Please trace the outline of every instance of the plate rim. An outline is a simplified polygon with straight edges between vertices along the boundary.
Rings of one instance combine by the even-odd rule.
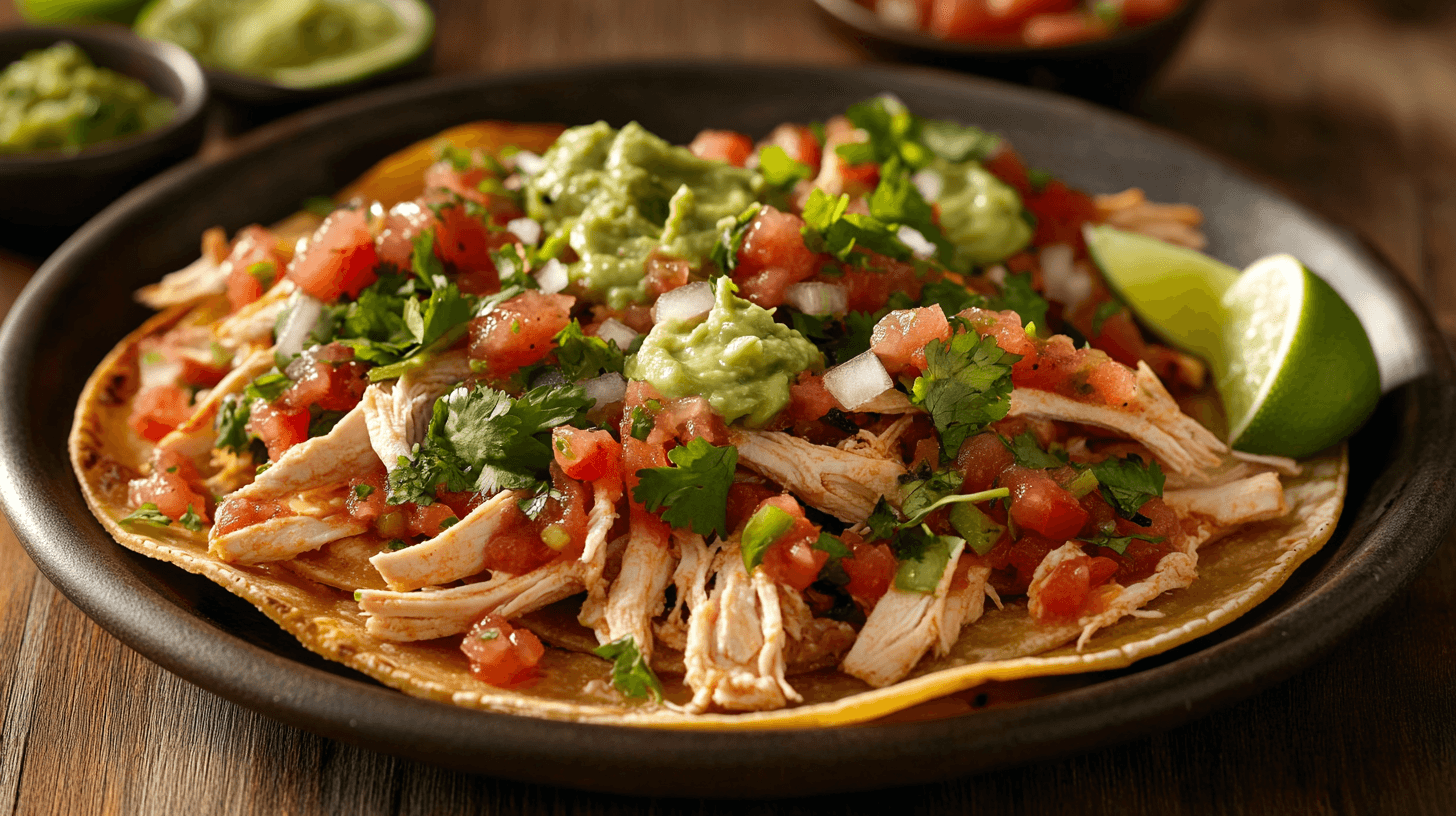
[[[1174,660],[1066,693],[974,713],[976,728],[965,728],[963,718],[845,728],[744,732],[663,731],[556,721],[458,709],[308,666],[263,649],[182,610],[130,573],[95,576],[65,548],[46,547],[47,526],[66,519],[58,507],[32,503],[47,492],[34,451],[21,434],[28,425],[29,371],[43,318],[55,305],[56,294],[78,274],[71,261],[122,223],[129,208],[187,185],[217,163],[238,162],[299,132],[421,96],[610,73],[619,78],[641,72],[791,71],[812,75],[853,73],[883,85],[914,80],[997,98],[1026,97],[1052,110],[1071,109],[1191,150],[1317,224],[1361,244],[1351,233],[1272,185],[1177,133],[1070,98],[931,69],[872,66],[778,66],[697,60],[669,60],[570,66],[487,76],[443,77],[386,89],[302,112],[240,138],[224,155],[189,161],[129,193],[86,224],[46,261],[16,302],[0,333],[0,382],[21,383],[0,393],[0,438],[15,443],[0,446],[0,501],[16,534],[47,579],[97,623],[139,653],[190,682],[275,719],[354,744],[456,768],[482,770],[461,754],[489,743],[503,760],[487,769],[491,775],[615,792],[754,797],[783,790],[807,766],[822,776],[845,762],[866,763],[888,748],[915,767],[890,779],[870,773],[827,785],[822,778],[789,793],[808,794],[923,782],[1062,754],[1137,736],[1187,720],[1268,686],[1314,660],[1411,582],[1440,544],[1456,508],[1440,501],[1456,484],[1456,462],[1442,455],[1456,438],[1456,423],[1441,423],[1425,436],[1397,498],[1379,510],[1352,556],[1320,590],[1298,600],[1247,630]],[[1456,382],[1450,348],[1408,283],[1366,243],[1376,273],[1396,285],[1405,312],[1417,320],[1431,371],[1403,389],[1411,410],[1420,416],[1456,417]],[[680,770],[643,787],[640,756],[622,760],[645,743]],[[1100,730],[1096,699],[1109,699],[1126,714],[1116,735]],[[992,739],[989,735],[1011,725],[1038,730],[1033,739]],[[1392,526],[1392,512],[1413,502],[1433,513],[1406,513]],[[992,745],[998,754],[967,763],[966,756]],[[98,523],[93,530],[66,530],[69,535],[108,537]],[[1238,684],[1226,679],[1230,663],[1244,669]],[[590,763],[592,779],[568,777]],[[432,728],[438,737],[421,743],[420,732]],[[218,677],[219,665],[240,668]],[[730,775],[716,787],[702,782]]]

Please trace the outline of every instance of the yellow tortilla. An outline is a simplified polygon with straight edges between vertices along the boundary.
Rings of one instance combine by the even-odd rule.
[[[342,540],[293,559],[252,567],[224,562],[209,554],[206,532],[117,523],[131,512],[126,496],[128,479],[139,477],[153,446],[135,434],[125,421],[138,386],[138,342],[186,320],[204,320],[227,307],[217,297],[160,312],[120,343],[93,373],[78,404],[69,450],[86,499],[101,523],[124,547],[204,576],[249,602],[311,650],[412,695],[483,710],[575,721],[708,730],[836,726],[871,721],[916,707],[913,717],[947,716],[971,709],[964,701],[934,701],[985,683],[1118,669],[1196,639],[1237,618],[1270,595],[1331,537],[1346,493],[1348,462],[1344,445],[1305,460],[1302,476],[1283,479],[1290,512],[1281,519],[1244,526],[1198,549],[1198,578],[1190,587],[1163,594],[1145,608],[1161,617],[1128,617],[1094,635],[1081,650],[1070,644],[1078,630],[1033,623],[1023,600],[992,610],[967,628],[948,656],[924,659],[905,680],[880,690],[828,668],[792,677],[805,702],[793,708],[754,713],[689,715],[623,698],[608,690],[610,663],[586,653],[596,640],[574,622],[574,598],[526,617],[525,623],[550,643],[536,683],[520,689],[499,689],[472,678],[456,637],[408,644],[370,636],[352,593],[355,588],[385,588],[367,560],[383,543],[371,534]],[[445,137],[461,146],[493,149],[509,142],[540,151],[554,139],[558,128],[480,123],[459,127],[388,158],[337,197],[342,201],[358,195],[391,203],[419,194],[419,176]],[[663,676],[668,699],[681,704],[692,696],[678,675]],[[302,235],[311,229],[303,215],[280,225]]]

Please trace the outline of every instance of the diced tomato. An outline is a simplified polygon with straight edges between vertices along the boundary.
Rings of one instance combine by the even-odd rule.
[[[151,442],[159,441],[192,415],[191,399],[183,389],[175,385],[157,385],[141,389],[134,398],[131,412],[128,417],[128,424],[141,436]]]
[[[428,539],[437,536],[450,524],[452,519],[458,522],[459,518],[451,507],[442,503],[435,503],[428,505],[410,505],[407,522],[409,534]]]
[[[293,511],[284,504],[276,501],[231,497],[217,507],[216,522],[211,535],[220,536],[271,519],[294,515]]]
[[[1039,192],[1035,192],[1023,199],[1025,206],[1036,216],[1037,224],[1032,241],[1036,247],[1057,243],[1069,244],[1078,250],[1084,246],[1082,228],[1085,223],[1097,220],[1098,214],[1094,201],[1084,193],[1071,189],[1061,181],[1053,179]]]
[[[729,487],[726,509],[726,520],[730,531],[735,531],[748,520],[765,499],[780,495],[778,491],[760,483],[750,482],[735,482]]]
[[[1087,12],[1073,11],[1062,13],[1038,14],[1027,20],[1022,30],[1022,39],[1027,45],[1035,47],[1051,47],[1092,41],[1108,37],[1112,30],[1097,17]]]
[[[537,667],[546,651],[536,635],[525,629],[515,627],[497,615],[487,614],[472,626],[462,639],[460,648],[469,660],[471,674],[478,680],[497,687],[509,687],[521,685],[534,677]]]
[[[695,438],[702,438],[714,445],[721,446],[728,443],[728,432],[722,417],[713,411],[706,399],[700,396],[682,398],[665,403],[662,409],[657,415],[654,430],[647,441],[654,443],[664,443],[672,439],[685,444]]]
[[[286,272],[305,292],[325,302],[336,301],[343,293],[355,298],[359,292],[377,279],[374,269],[378,261],[373,237],[368,224],[365,210],[339,209],[325,219],[302,251],[296,253]]]
[[[277,398],[275,405],[285,409],[306,409],[313,406],[330,411],[349,411],[358,404],[368,384],[368,365],[353,360],[353,348],[337,343],[332,343],[325,346],[308,349],[287,366],[286,373],[294,383]]]
[[[1027,171],[1018,154],[1004,140],[998,151],[983,164],[984,168],[999,180],[1014,188],[1024,200],[1031,195],[1031,187]]]
[[[839,277],[820,275],[815,279],[840,285],[846,289],[849,311],[873,312],[885,306],[892,293],[901,292],[913,299],[919,298],[923,285],[913,265],[868,252],[864,252],[868,259],[866,268],[845,264]]]
[[[554,428],[552,434],[554,458],[565,474],[573,479],[588,482],[596,482],[603,479],[621,480],[622,446],[606,431],[589,431],[567,426]]]
[[[1122,0],[1120,7],[1120,19],[1126,26],[1140,26],[1163,18],[1170,15],[1181,6],[1183,0]]]
[[[660,295],[678,288],[687,284],[692,270],[692,265],[689,261],[654,250],[647,258],[644,265],[649,299],[655,300]]]
[[[484,315],[471,320],[469,331],[469,356],[473,359],[487,361],[491,378],[507,378],[520,368],[541,361],[555,346],[553,337],[568,325],[575,298],[569,295],[544,293],[532,290],[505,301]]]
[[[1036,531],[1050,538],[1063,541],[1075,537],[1080,531],[1089,514],[1081,506],[1076,497],[1055,482],[1046,472],[1013,465],[999,476],[1000,485],[1010,488],[1011,508],[1010,515],[1019,527]]]
[[[386,510],[386,471],[382,465],[378,465],[374,469],[351,480],[346,498],[346,509],[353,518],[365,523],[372,523]]]
[[[268,403],[262,400],[255,400],[251,407],[250,417],[246,425],[246,430],[260,439],[266,446],[270,460],[275,461],[292,446],[307,440],[310,415],[307,408],[290,408]]]
[[[181,365],[180,382],[192,386],[203,388],[210,388],[218,384],[224,376],[228,373],[229,369],[226,365],[216,365],[211,359],[205,362],[190,354],[180,354],[179,358]]]
[[[382,228],[376,240],[376,251],[380,261],[391,264],[401,270],[410,270],[414,239],[424,230],[434,228],[438,222],[426,199],[396,203],[386,214]]]
[[[785,123],[777,126],[759,146],[760,150],[769,146],[777,146],[784,150],[790,159],[808,166],[813,174],[817,175],[820,168],[822,152],[820,144],[812,129],[799,125]]]
[[[455,273],[457,286],[465,293],[479,295],[488,294],[500,290],[499,276],[491,253],[511,244],[521,242],[514,234],[500,229],[492,230],[481,220],[469,214],[467,207],[462,204],[441,208],[434,250],[449,272]]]
[[[789,514],[794,520],[793,526],[770,545],[763,555],[762,568],[767,575],[775,581],[801,591],[808,588],[815,580],[829,557],[829,553],[812,548],[818,539],[821,529],[805,518],[802,507],[793,496],[782,494],[764,499],[755,511],[771,505]]]
[[[830,410],[842,407],[824,385],[822,376],[807,371],[800,374],[797,381],[790,385],[790,401],[783,413],[788,423],[807,422],[823,418]]]
[[[425,190],[444,190],[462,198],[481,204],[485,203],[485,195],[479,187],[489,174],[484,166],[472,163],[462,168],[446,158],[436,162],[426,169],[423,175]]]
[[[1039,590],[1036,594],[1039,604],[1033,606],[1034,618],[1041,621],[1075,618],[1085,602],[1090,588],[1090,573],[1088,565],[1092,559],[1085,556],[1074,556],[1061,562],[1041,579]]]
[[[1120,406],[1136,397],[1136,380],[1133,371],[1096,349],[1076,349],[1069,337],[1059,334],[1044,342],[1027,334],[1018,315],[1013,311],[993,312],[972,307],[960,313],[981,336],[994,335],[1000,348],[1023,357],[1011,368],[1014,386],[1052,392],[1083,402]]]
[[[992,489],[1002,471],[1014,464],[1014,456],[994,433],[983,433],[966,439],[958,453],[956,463],[957,469],[964,473],[962,492],[969,493]]]
[[[923,371],[927,365],[925,347],[933,340],[945,341],[951,338],[951,329],[942,309],[937,304],[925,308],[894,310],[884,316],[874,327],[871,334],[871,348],[892,376],[908,369]]]
[[[753,151],[753,142],[748,136],[732,131],[707,129],[700,132],[689,146],[689,150],[698,158],[721,161],[742,168]]]
[[[435,495],[437,501],[449,507],[457,518],[462,520],[472,512],[484,502],[484,497],[478,492],[470,490],[462,491],[447,491],[441,485],[436,488]]]
[[[784,303],[785,291],[791,284],[805,280],[814,275],[819,268],[819,257],[805,246],[801,231],[805,223],[798,216],[765,206],[758,214],[744,236],[733,275],[741,296],[767,309]]]
[[[1005,24],[1018,24],[1037,14],[1069,11],[1079,6],[1079,0],[986,0],[989,14],[998,21]]]
[[[993,15],[986,0],[933,0],[929,22],[929,29],[932,34],[945,39],[960,40],[999,40],[1015,34],[1018,26],[1015,20],[1009,21]]]
[[[999,564],[1011,570],[1009,580],[995,582],[995,588],[1004,595],[1014,595],[1025,594],[1036,569],[1050,552],[1062,546],[1065,542],[1046,537],[1034,531],[1026,530],[1013,542],[1003,548],[1000,542],[990,554],[993,565]],[[1004,537],[1002,541],[1009,541],[1009,537]]]
[[[862,541],[858,536],[846,533],[841,540],[852,549],[853,557],[842,559],[840,563],[850,580],[845,588],[852,596],[868,604],[872,605],[887,592],[894,578],[898,565],[891,548],[885,543],[869,544]]]
[[[145,478],[129,481],[128,486],[128,501],[133,508],[145,503],[155,504],[159,512],[175,520],[180,519],[190,509],[205,521],[209,518],[207,499],[197,488],[201,486],[201,477],[192,461],[184,455],[161,447],[154,449],[151,461],[153,471]]]
[[[521,511],[516,502],[507,502],[502,514],[502,522],[496,533],[485,542],[482,569],[497,570],[512,574],[524,574],[555,559],[558,553],[543,542],[537,525]]]
[[[227,294],[233,312],[258,299],[278,278],[285,266],[277,248],[277,240],[272,232],[258,225],[251,225],[238,232],[224,264],[229,267],[227,275]]]

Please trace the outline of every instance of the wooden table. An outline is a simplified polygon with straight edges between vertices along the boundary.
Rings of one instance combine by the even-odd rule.
[[[922,788],[757,806],[636,800],[519,784],[448,771],[354,748],[276,723],[191,686],[132,652],[92,623],[41,578],[6,526],[0,523],[0,704],[4,719],[0,769],[0,813],[611,813],[830,812],[1129,813],[1456,813],[1456,550],[1447,546],[1381,616],[1363,626],[1326,659],[1282,684],[1183,728],[1084,755]],[[1144,105],[1142,113],[1248,165],[1325,214],[1371,239],[1424,295],[1448,332],[1456,331],[1456,14],[1439,0],[1210,0],[1195,32]],[[635,57],[700,56],[743,60],[848,63],[866,58],[827,30],[807,0],[738,0],[688,5],[677,0],[541,0],[491,3],[441,2],[438,69],[449,73]],[[7,307],[31,266],[0,254],[0,310]],[[17,14],[0,7],[0,25],[18,24]]]

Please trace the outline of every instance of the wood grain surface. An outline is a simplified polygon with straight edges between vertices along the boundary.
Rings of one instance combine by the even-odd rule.
[[[143,659],[97,627],[41,578],[8,528],[0,524],[0,813],[575,814],[859,813],[1112,814],[1454,813],[1456,803],[1456,550],[1445,546],[1414,584],[1324,660],[1272,689],[1176,730],[1077,756],[925,787],[798,801],[749,804],[631,799],[514,783],[444,770],[355,748],[268,720],[194,687]],[[1187,42],[1139,112],[1241,162],[1324,214],[1371,240],[1424,296],[1448,333],[1456,332],[1456,13],[1444,0],[1211,0]],[[527,0],[442,0],[439,5],[438,72],[492,71],[623,58],[694,56],[782,62],[851,63],[868,58],[825,27],[809,0]],[[0,253],[0,311],[7,308],[33,265]],[[0,4],[0,27],[21,23],[15,9]]]

